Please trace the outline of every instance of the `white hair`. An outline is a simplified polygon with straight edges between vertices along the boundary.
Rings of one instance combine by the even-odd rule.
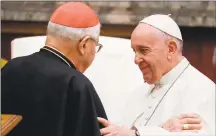
[[[99,22],[96,26],[95,26],[87,28],[75,28],[69,27],[62,25],[57,24],[50,21],[49,22],[47,28],[47,35],[57,36],[58,37],[67,38],[73,41],[77,41],[85,37],[85,36],[89,36],[95,40],[97,41],[99,37],[100,33],[100,28],[101,26]]]
[[[183,41],[177,38],[165,33],[167,37],[167,40],[171,41],[169,40],[171,40],[175,41],[178,47],[177,47],[180,52],[182,52],[183,48]]]
[[[183,41],[179,39],[164,32],[158,29],[155,30],[158,30],[159,33],[162,34],[163,38],[164,36],[166,40],[165,39],[165,43],[166,45],[168,41],[172,41],[171,40],[176,42],[177,46],[179,52],[182,52],[183,48]]]

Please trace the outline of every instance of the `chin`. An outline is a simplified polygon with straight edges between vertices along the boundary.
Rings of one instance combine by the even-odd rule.
[[[82,73],[84,73],[88,67],[77,67],[77,70]]]
[[[79,72],[84,73],[86,71],[83,69],[78,69]]]
[[[148,79],[150,78],[146,78],[143,76],[144,81],[145,83],[152,84],[150,80]]]
[[[87,70],[89,66],[87,67],[86,67],[82,69],[82,73],[83,73]]]
[[[145,78],[143,75],[144,82],[150,84],[151,85],[156,83],[156,81],[151,78],[147,77]]]
[[[144,81],[150,85],[154,84],[156,82],[148,81]]]
[[[91,63],[89,62],[90,63],[85,63],[82,67],[82,73],[83,73],[91,66],[92,62]]]

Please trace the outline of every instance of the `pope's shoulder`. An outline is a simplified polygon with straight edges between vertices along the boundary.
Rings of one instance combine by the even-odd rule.
[[[188,68],[190,69],[186,72],[186,76],[184,76],[188,78],[184,78],[188,81],[187,82],[202,88],[202,87],[206,88],[207,87],[211,88],[215,88],[215,83],[205,75],[193,66],[192,65]]]
[[[215,96],[215,94],[216,86],[214,82],[201,72],[197,69],[191,65],[184,75],[184,76],[181,80],[182,88],[186,88],[181,92],[184,92],[194,97],[199,97],[201,99],[207,99],[211,98]],[[193,95],[196,94],[195,96]],[[212,98],[214,99],[216,98]]]

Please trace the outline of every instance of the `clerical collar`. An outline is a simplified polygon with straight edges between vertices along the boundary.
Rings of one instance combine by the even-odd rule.
[[[155,85],[159,85],[172,84],[177,77],[178,79],[178,77],[185,68],[190,64],[188,60],[185,58],[183,58],[173,69],[163,76],[162,77],[159,81],[157,81]]]
[[[70,67],[75,68],[76,69],[72,62],[63,55],[63,53],[62,53],[56,49],[50,46],[46,46],[48,45],[45,46],[41,49],[48,51],[53,54],[59,58]]]

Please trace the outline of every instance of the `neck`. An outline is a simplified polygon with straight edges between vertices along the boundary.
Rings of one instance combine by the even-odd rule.
[[[74,65],[79,72],[84,73],[85,69],[86,70],[83,66],[82,63],[79,63],[83,61],[80,59],[78,59],[80,58],[74,55],[70,55],[68,58]]]
[[[70,41],[66,41],[63,39],[61,39],[57,37],[47,36],[46,42],[46,46],[47,46],[54,49],[55,50],[56,50],[66,57],[66,58],[70,60],[76,68],[77,70],[83,73],[85,70],[80,62],[82,62],[79,58],[77,52],[75,50],[75,45],[69,44],[67,43],[71,43]]]
[[[183,56],[179,56],[177,57],[173,60],[171,61],[169,67],[163,75],[167,74],[167,73],[177,66],[184,57]]]

